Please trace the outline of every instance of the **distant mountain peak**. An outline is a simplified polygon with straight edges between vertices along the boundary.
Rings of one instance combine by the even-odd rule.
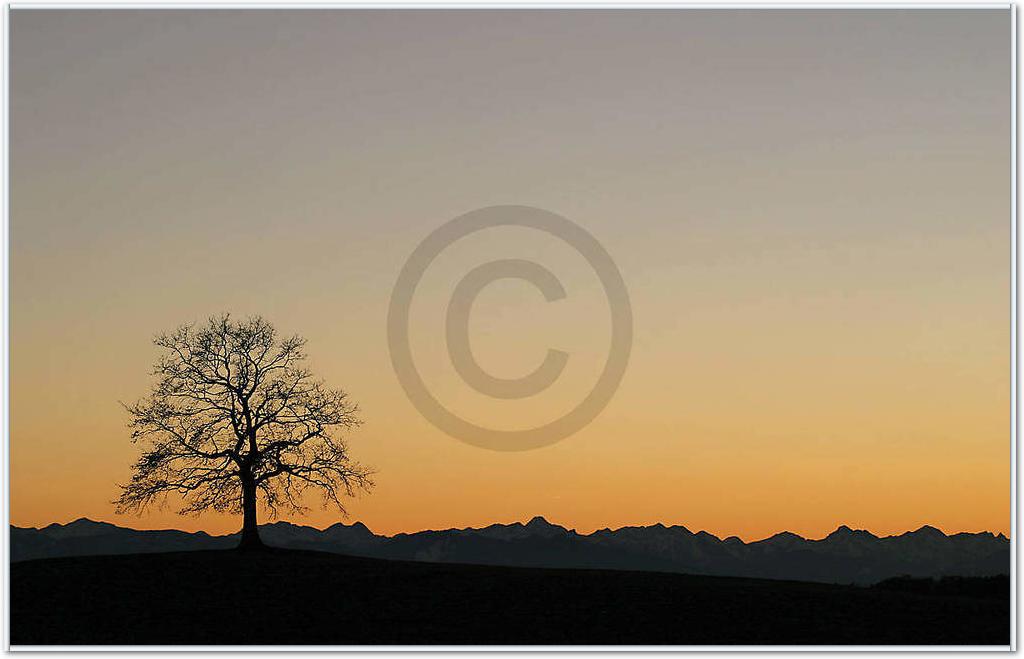
[[[369,530],[365,524],[360,521],[356,521],[351,524],[346,524],[343,522],[337,522],[326,528],[339,528],[364,529]]]
[[[105,522],[99,522],[83,517],[65,524],[53,523],[39,530],[47,536],[64,538],[69,537],[81,537],[107,533],[120,529],[112,524]]]
[[[74,528],[101,526],[113,526],[115,525],[105,522],[101,522],[90,519],[86,517],[81,517],[65,524],[54,523],[49,525],[47,528],[53,527]]]
[[[840,526],[834,531],[826,537],[826,540],[838,540],[858,538],[865,539],[876,539],[878,537],[868,531],[860,529],[853,529],[844,524]]]
[[[278,520],[270,523],[259,525],[262,527],[293,528],[312,528],[302,525],[294,524],[294,523],[282,520]]]
[[[528,535],[549,538],[570,534],[568,530],[562,526],[550,523],[544,517],[537,515],[527,522],[523,528]]]
[[[926,524],[916,530],[908,533],[911,535],[922,537],[939,538],[944,538],[948,537],[944,532],[937,528]]]
[[[773,535],[766,539],[767,540],[783,541],[804,540],[802,537],[792,532],[787,531],[783,531]]]

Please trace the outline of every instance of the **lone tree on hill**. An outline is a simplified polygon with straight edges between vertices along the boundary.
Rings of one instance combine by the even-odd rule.
[[[132,441],[143,446],[142,454],[133,467],[134,473],[117,501],[117,513],[141,512],[153,504],[163,504],[170,493],[182,495],[181,514],[197,514],[209,509],[244,514],[240,548],[262,547],[257,524],[257,503],[260,499],[273,518],[281,507],[294,512],[304,512],[303,495],[308,491],[319,491],[325,502],[346,513],[338,494],[352,496],[356,490],[372,488],[371,471],[352,460],[340,434],[359,426],[358,407],[340,390],[328,388],[305,367],[305,340],[297,335],[278,340],[275,329],[260,316],[236,322],[227,314],[197,326],[189,324],[155,338],[154,343],[164,351],[153,371],[156,381],[149,396],[125,407],[131,416]]]

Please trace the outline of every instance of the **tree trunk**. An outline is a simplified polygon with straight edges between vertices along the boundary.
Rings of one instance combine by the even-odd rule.
[[[257,488],[254,480],[251,475],[243,474],[241,478],[242,482],[243,506],[243,525],[239,549],[258,549],[264,547],[259,535],[257,520]]]

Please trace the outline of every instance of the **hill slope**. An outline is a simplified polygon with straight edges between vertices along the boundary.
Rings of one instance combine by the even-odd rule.
[[[264,541],[273,546],[390,559],[534,567],[589,568],[670,571],[683,573],[867,584],[902,575],[937,577],[942,575],[983,576],[1010,573],[1010,543],[1005,537],[986,533],[947,535],[929,526],[896,536],[880,537],[843,526],[824,539],[810,540],[785,532],[760,541],[745,543],[736,537],[723,540],[703,531],[694,533],[682,526],[627,527],[582,535],[537,517],[526,523],[496,524],[480,529],[453,529],[386,536],[375,535],[363,524],[335,524],[323,530],[281,522],[260,527]],[[83,519],[65,525],[53,524],[41,529],[11,528],[12,561],[64,556],[226,549],[237,545],[237,535],[219,536],[178,531],[138,531]]]
[[[512,568],[377,560],[311,552],[270,550],[256,554],[216,551],[52,559],[17,563],[11,565],[11,643],[16,644],[852,644],[1007,644],[1009,640],[1009,583],[1001,580],[1006,597],[974,597],[836,585],[639,572]]]

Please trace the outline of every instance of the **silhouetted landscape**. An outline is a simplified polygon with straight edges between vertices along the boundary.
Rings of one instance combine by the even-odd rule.
[[[1016,146],[1016,16],[1012,6],[771,7],[572,4],[545,1],[414,8],[376,2],[257,11],[242,7],[13,7],[9,13],[8,160],[6,335],[9,644],[21,649],[157,646],[553,646],[994,646],[1015,650],[1016,505],[1014,340],[1017,206],[1006,145]]]
[[[928,526],[896,536],[881,537],[843,526],[821,540],[809,540],[785,531],[760,541],[746,543],[734,536],[723,540],[703,531],[694,533],[682,526],[625,527],[615,530],[604,529],[584,536],[536,517],[527,523],[497,524],[478,529],[453,529],[386,536],[376,535],[362,523],[335,524],[323,530],[281,522],[260,526],[260,535],[269,546],[396,560],[530,567],[636,570],[869,585],[893,577],[991,576],[1010,573],[1010,542],[1005,536],[988,533],[961,533],[950,535]],[[66,556],[212,550],[234,548],[239,542],[238,534],[219,536],[173,530],[140,531],[83,519],[64,525],[54,524],[41,529],[11,528],[11,557],[15,561]]]
[[[1009,581],[1006,577],[932,580],[898,580],[869,587],[630,571],[496,567],[371,559],[308,551],[269,549],[258,551],[204,551],[45,559],[11,565],[11,640],[14,645],[33,644],[517,644],[1007,644],[1009,640]]]

